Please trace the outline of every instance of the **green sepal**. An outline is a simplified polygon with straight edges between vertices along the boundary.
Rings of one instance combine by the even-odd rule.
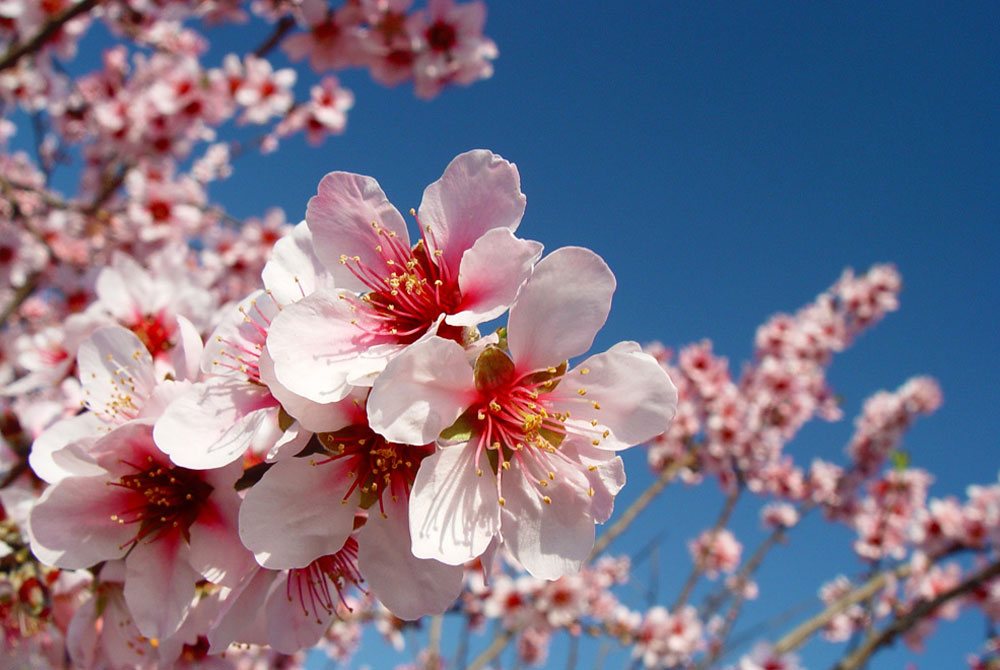
[[[474,379],[477,390],[483,393],[489,393],[509,385],[514,380],[515,370],[514,363],[504,351],[495,345],[489,345],[477,357],[474,368]]]

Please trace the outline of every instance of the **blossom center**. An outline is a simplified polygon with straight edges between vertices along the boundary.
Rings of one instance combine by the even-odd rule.
[[[161,314],[136,315],[134,322],[128,327],[147,348],[151,355],[156,356],[169,350],[173,345],[171,338],[172,333]]]
[[[426,37],[429,45],[433,51],[442,52],[446,52],[452,49],[457,43],[457,33],[453,25],[439,19],[429,27],[426,32]]]
[[[433,452],[433,445],[414,446],[397,444],[387,441],[364,424],[358,424],[335,432],[319,434],[319,439],[326,453],[326,459],[314,461],[316,465],[338,461],[347,463],[352,483],[344,497],[345,502],[358,489],[361,494],[360,507],[365,508],[373,507],[377,501],[380,513],[385,513],[383,496],[388,494],[391,500],[407,499],[421,461]]]
[[[126,508],[110,517],[119,524],[138,524],[138,529],[134,537],[122,546],[132,546],[145,539],[155,540],[167,533],[177,531],[187,539],[190,527],[197,518],[214,488],[204,480],[199,472],[162,463],[148,455],[146,462],[141,464],[125,463],[135,472],[123,475],[116,481],[110,481],[108,485],[123,489],[130,493],[126,498]]]
[[[380,261],[373,267],[358,257],[341,256],[340,261],[370,290],[358,300],[349,299],[353,310],[362,312],[367,318],[363,320],[356,319],[351,322],[371,334],[388,335],[403,345],[418,340],[442,314],[454,313],[462,302],[462,296],[456,279],[441,260],[442,252],[437,249],[431,250],[427,240],[423,239],[411,248],[402,243],[396,233],[372,223],[380,242],[374,247]],[[455,334],[444,326],[440,335],[460,339],[461,329]]]

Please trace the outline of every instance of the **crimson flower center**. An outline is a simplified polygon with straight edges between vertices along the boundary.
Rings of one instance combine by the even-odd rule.
[[[357,301],[351,301],[352,309],[362,312],[367,318],[353,321],[355,325],[374,335],[389,335],[402,344],[408,344],[418,340],[440,316],[457,311],[462,301],[462,296],[456,279],[441,260],[441,250],[428,251],[430,246],[424,238],[411,249],[401,242],[397,234],[373,224],[379,239],[375,251],[379,259],[373,267],[358,257],[341,256],[340,261],[370,290]],[[437,334],[461,340],[461,329],[443,327]]]
[[[452,49],[457,43],[457,32],[453,26],[439,19],[429,27],[426,32],[426,36],[428,43],[432,50],[439,52],[446,52]]]
[[[384,495],[388,494],[392,500],[407,499],[420,462],[433,451],[432,445],[415,446],[392,443],[375,433],[366,425],[354,425],[336,432],[319,434],[319,438],[326,451],[326,459],[316,462],[317,465],[345,459],[353,482],[343,497],[345,501],[358,489],[361,493],[361,506],[365,508],[372,507],[378,502],[380,512],[384,512]]]
[[[150,354],[154,356],[167,351],[173,346],[171,339],[172,334],[161,315],[147,314],[137,316],[130,329],[146,347]]]
[[[158,462],[151,455],[144,464],[124,463],[135,471],[131,474],[122,475],[117,481],[110,481],[109,485],[124,489],[130,493],[126,498],[126,508],[111,516],[112,520],[122,524],[138,524],[136,535],[124,546],[133,545],[147,538],[154,540],[169,532],[178,531],[186,538],[190,527],[197,518],[214,488],[204,480],[199,472]]]

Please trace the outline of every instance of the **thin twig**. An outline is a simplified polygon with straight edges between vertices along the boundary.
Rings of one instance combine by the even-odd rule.
[[[761,544],[737,575],[733,590],[737,591],[725,615],[722,626],[716,636],[716,643],[702,662],[698,666],[699,670],[710,667],[721,655],[725,650],[729,635],[739,616],[746,598],[745,588],[748,578],[758,569],[769,549],[777,544],[784,536],[784,528],[778,528]],[[703,619],[709,618],[715,612],[707,607]]]
[[[852,653],[833,666],[833,670],[857,670],[878,650],[894,642],[897,637],[906,633],[941,606],[949,601],[973,591],[986,581],[1000,574],[1000,561],[993,563],[974,573],[954,587],[930,600],[918,603],[905,614],[897,617],[880,631],[871,635]]]
[[[295,26],[295,21],[293,17],[289,16],[283,16],[275,25],[274,30],[264,42],[252,52],[256,57],[261,58],[265,56],[277,46],[282,40]]]
[[[704,571],[703,560],[707,546],[702,550],[702,554],[696,561],[680,593],[671,610],[675,612],[683,607]],[[715,523],[710,531],[709,542],[727,525],[738,500],[743,489],[741,485],[728,495]]]
[[[76,17],[88,12],[99,4],[102,0],[84,0],[73,5],[47,22],[38,32],[26,41],[14,44],[0,59],[0,72],[15,66],[22,57],[40,50],[50,38],[54,37],[64,25]]]
[[[467,666],[467,660],[471,629],[471,624],[468,617],[464,617],[454,661],[455,667],[461,670],[466,670]]]
[[[618,537],[627,530],[630,525],[635,519],[677,475],[681,469],[688,466],[693,459],[689,456],[673,463],[663,470],[660,475],[602,535],[597,538],[591,556],[591,560],[601,553]]]
[[[428,669],[436,670],[439,667],[441,658],[440,654],[443,623],[443,615],[439,614],[431,618],[429,633],[427,664]]]
[[[568,655],[567,659],[566,670],[576,670],[578,661],[579,647],[579,637],[574,635],[570,638]]]
[[[905,578],[913,571],[912,563],[907,562],[881,572],[864,583],[827,606],[824,610],[798,626],[779,640],[774,646],[774,651],[779,654],[787,653],[796,649],[806,642],[810,637],[820,630],[835,617],[854,605],[870,597],[886,586],[890,578]],[[956,545],[931,558],[931,564],[935,563],[962,550],[960,546]]]
[[[482,651],[471,663],[468,667],[468,670],[482,670],[505,650],[508,644],[513,638],[515,634],[515,630],[505,630],[495,637],[487,648]]]

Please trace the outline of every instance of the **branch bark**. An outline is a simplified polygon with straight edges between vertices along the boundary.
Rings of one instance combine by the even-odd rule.
[[[99,4],[103,0],[84,0],[68,8],[45,24],[37,33],[25,41],[14,44],[0,59],[0,71],[14,67],[22,57],[38,51],[67,23],[78,16],[88,12]]]
[[[871,635],[854,651],[833,666],[833,670],[857,670],[865,665],[870,657],[883,647],[890,645],[900,636],[906,633],[941,606],[951,600],[969,593],[988,580],[1000,574],[1000,561],[991,564],[972,574],[956,586],[932,599],[918,603],[906,613],[897,617],[879,632]]]

